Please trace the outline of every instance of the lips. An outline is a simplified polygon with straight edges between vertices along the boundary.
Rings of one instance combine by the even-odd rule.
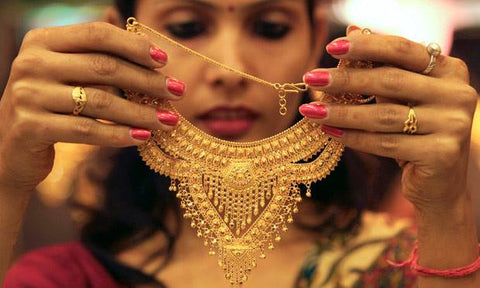
[[[221,138],[237,138],[247,133],[250,129],[259,115],[250,109],[243,107],[217,107],[199,116],[198,118],[201,128],[213,136]]]

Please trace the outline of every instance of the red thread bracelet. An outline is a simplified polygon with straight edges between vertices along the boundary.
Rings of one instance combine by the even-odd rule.
[[[415,246],[410,255],[408,260],[400,263],[396,263],[389,260],[386,260],[388,264],[394,267],[400,268],[407,267],[407,266],[419,275],[424,276],[435,276],[449,278],[457,278],[464,277],[470,275],[474,273],[480,269],[480,257],[477,258],[472,264],[458,268],[453,269],[441,270],[432,269],[427,267],[420,266],[418,263],[418,247],[416,243]],[[479,246],[480,249],[480,243]]]

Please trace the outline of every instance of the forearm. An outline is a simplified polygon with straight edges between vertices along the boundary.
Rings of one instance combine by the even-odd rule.
[[[468,198],[461,201],[451,209],[447,209],[440,211],[417,211],[418,230],[418,253],[419,265],[430,268],[440,270],[454,269],[468,265],[474,262],[477,258],[479,253],[476,230],[471,200]],[[462,288],[466,287],[471,288],[475,288],[480,287],[480,271],[468,277],[456,278],[428,277],[419,277],[419,288]]]
[[[22,223],[22,221],[31,193],[19,192],[14,189],[6,188],[5,185],[0,185],[0,261],[0,283],[3,282],[6,272],[11,264],[13,252]]]

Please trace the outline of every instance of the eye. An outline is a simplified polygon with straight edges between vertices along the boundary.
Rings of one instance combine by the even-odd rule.
[[[191,21],[187,21],[169,24],[165,26],[169,33],[174,36],[181,39],[190,39],[199,36],[204,33],[207,29],[206,25],[202,21],[192,20]]]
[[[282,38],[287,35],[291,28],[289,25],[283,23],[270,21],[261,19],[254,21],[253,28],[253,33],[261,37],[272,40],[277,40]]]

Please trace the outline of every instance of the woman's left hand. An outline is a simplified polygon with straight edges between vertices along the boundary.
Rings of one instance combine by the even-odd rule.
[[[359,29],[352,28],[348,36],[335,41],[327,47],[327,51],[336,58],[341,59],[374,61],[385,65],[371,69],[318,69],[306,74],[303,79],[314,90],[335,93],[347,92],[377,96],[377,103],[370,105],[349,105],[317,103],[302,105],[299,110],[303,115],[322,125],[323,131],[352,149],[395,159],[402,163],[402,188],[404,195],[415,207],[417,216],[419,256],[420,265],[441,270],[461,267],[472,263],[478,257],[477,238],[469,192],[466,187],[471,128],[477,100],[477,92],[469,84],[469,74],[467,66],[462,60],[441,55],[436,60],[436,67],[427,75],[423,74],[431,58],[425,46],[400,37],[364,34]],[[420,277],[418,287],[480,287],[480,275],[460,278]],[[403,132],[406,121],[411,115],[411,107],[418,121],[417,131],[412,135]]]
[[[377,96],[377,105],[335,105],[323,103],[315,103],[304,105],[299,109],[303,115],[323,125],[323,131],[353,149],[381,156],[393,158],[404,162],[402,183],[404,194],[418,209],[443,209],[453,205],[465,192],[471,128],[478,94],[469,84],[469,75],[467,66],[462,60],[441,55],[436,60],[437,65],[430,74],[424,76],[421,72],[429,65],[430,57],[425,46],[400,37],[369,34],[362,34],[359,30],[355,30],[346,37],[335,41],[327,47],[327,51],[337,59],[368,60],[385,64],[384,66],[372,69],[318,69],[306,74],[304,80],[312,89],[335,93],[349,92]],[[410,111],[410,103],[418,120],[418,131],[413,135],[402,133]]]

